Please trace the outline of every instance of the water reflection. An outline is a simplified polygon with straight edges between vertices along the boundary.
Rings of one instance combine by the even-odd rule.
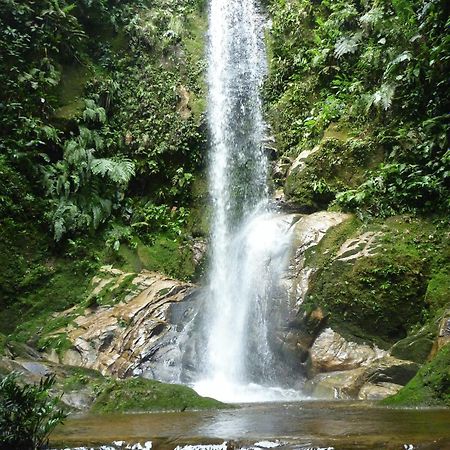
[[[303,403],[246,405],[236,409],[216,411],[171,413],[137,414],[71,418],[63,427],[59,427],[51,437],[55,446],[100,445],[122,440],[129,442],[141,442],[152,441],[154,450],[173,450],[177,445],[198,444],[222,444],[223,440],[237,442],[236,448],[254,446],[255,442],[264,440],[284,442],[281,448],[299,450],[306,447],[332,447],[336,450],[370,450],[393,449],[403,450],[412,444],[414,450],[450,450],[450,409],[395,409],[378,408],[366,403],[336,402],[301,402]]]

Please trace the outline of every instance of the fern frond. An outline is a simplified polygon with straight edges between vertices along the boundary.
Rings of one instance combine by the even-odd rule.
[[[385,110],[389,109],[391,107],[393,98],[395,93],[396,85],[390,84],[385,83],[381,85],[380,89],[376,91],[373,95],[373,104],[380,106]]]
[[[123,158],[124,159],[112,158],[97,158],[92,161],[91,169],[93,174],[98,175],[109,178],[115,183],[124,185],[128,183],[131,178],[135,173],[135,165],[131,160]]]
[[[405,51],[401,53],[390,62],[387,66],[385,71],[384,76],[385,77],[389,76],[396,67],[403,62],[412,60],[412,53],[409,51]]]
[[[355,53],[357,49],[362,38],[362,32],[358,32],[352,35],[340,38],[336,43],[334,53],[336,58],[338,59],[347,54],[351,54]]]
[[[383,20],[384,16],[384,10],[379,6],[374,6],[358,20],[360,21],[360,24],[364,27],[370,28],[368,27],[376,28],[379,23]]]

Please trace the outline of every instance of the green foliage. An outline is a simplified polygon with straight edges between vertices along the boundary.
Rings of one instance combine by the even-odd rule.
[[[382,401],[382,404],[396,406],[450,406],[450,345],[448,344],[442,348],[433,359],[422,367],[411,381],[395,395]]]
[[[203,92],[200,79],[204,64],[197,56],[184,51],[184,41],[194,39],[187,25],[201,14],[200,2],[161,0],[149,7],[142,2],[118,2],[107,0],[46,1],[21,4],[13,0],[4,0],[0,5],[0,42],[4,51],[0,56],[0,81],[4,87],[0,96],[1,119],[0,144],[3,153],[0,169],[17,178],[24,177],[32,182],[23,186],[18,204],[14,204],[12,187],[2,195],[2,202],[16,209],[28,200],[45,197],[48,202],[41,212],[40,220],[49,222],[56,241],[94,230],[114,216],[119,221],[125,195],[150,195],[156,204],[184,204],[189,201],[189,186],[201,162],[200,154],[204,139],[200,120],[191,113],[189,102],[184,116],[179,110],[181,85],[189,96],[201,96]],[[126,190],[131,181],[131,194]]]
[[[92,408],[92,411],[102,413],[142,411],[160,411],[164,410],[175,411],[211,409],[225,408],[229,406],[215,400],[199,396],[194,390],[185,386],[170,384],[165,384],[157,381],[140,378],[130,378],[132,379],[112,381],[101,391]]]
[[[55,383],[55,376],[49,376],[42,379],[38,385],[20,384],[17,373],[12,373],[0,380],[0,450],[39,450],[48,444],[48,438],[52,430],[66,418],[67,414],[58,408],[59,397],[51,398],[50,391]]]
[[[380,158],[380,153],[373,142],[355,138],[337,139],[330,136],[324,139],[305,160],[305,166],[298,169],[291,170],[285,181],[284,189],[291,202],[295,202],[301,209],[309,211],[326,209],[339,193],[346,189],[359,185],[364,178],[365,168],[372,167],[376,165]],[[333,131],[329,132],[333,136]],[[334,131],[339,136],[339,132]]]
[[[370,138],[384,153],[384,164],[366,174],[356,188],[339,187],[336,202],[343,207],[374,215],[391,215],[398,212],[439,209],[445,211],[449,206],[449,167],[448,142],[449,128],[447,74],[450,68],[448,28],[448,12],[444,0],[367,2],[338,0],[334,1],[322,0],[313,4],[305,0],[284,1],[272,0],[268,4],[274,23],[269,38],[271,56],[269,76],[265,88],[268,115],[275,129],[280,150],[295,157],[303,150],[313,148],[332,121],[350,126],[354,134]],[[324,178],[325,183],[330,184],[330,179]]]
[[[446,239],[448,227],[422,219],[413,219],[407,216],[397,216],[384,221],[374,222],[365,225],[356,220],[345,222],[327,235],[317,248],[310,249],[306,255],[307,264],[317,268],[312,280],[304,302],[306,307],[321,306],[329,315],[330,324],[343,333],[374,341],[383,347],[406,337],[404,344],[412,352],[412,344],[418,348],[415,357],[426,357],[435,332],[435,325],[430,329],[419,331],[423,325],[431,323],[436,313],[436,307],[445,307],[448,302],[448,284],[441,285],[441,270],[448,262],[445,254],[448,250]],[[371,251],[371,256],[363,256],[345,261],[339,260],[336,256],[344,242],[350,239],[356,239],[365,232],[380,233]],[[432,304],[432,297],[427,301],[427,296],[434,292],[439,285],[440,304]],[[352,252],[361,250],[362,245]]]

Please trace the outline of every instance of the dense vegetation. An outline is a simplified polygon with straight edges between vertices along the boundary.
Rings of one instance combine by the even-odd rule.
[[[448,34],[448,3],[442,0],[388,1],[341,0],[313,2],[305,0],[271,0],[268,7],[274,20],[271,35],[271,71],[266,87],[268,111],[283,156],[293,158],[319,144],[318,150],[307,159],[311,168],[299,176],[289,175],[286,184],[286,193],[291,200],[310,209],[323,208],[333,202],[347,209],[359,211],[361,216],[383,216],[412,211],[448,211],[449,201],[450,154],[448,148],[449,114],[448,84],[450,40]],[[324,144],[319,143],[324,136],[331,141]]]
[[[270,72],[264,88],[266,110],[277,144],[278,154],[274,163],[274,185],[284,190],[286,201],[302,212],[330,209],[353,212],[357,215],[330,232],[317,248],[307,252],[308,263],[316,268],[302,307],[307,311],[319,307],[325,312],[332,327],[351,340],[371,342],[390,350],[394,356],[424,363],[430,356],[440,321],[448,316],[450,276],[449,230],[448,215],[450,209],[449,92],[450,50],[448,2],[441,0],[321,0],[267,0],[272,25],[268,35]],[[398,397],[399,405],[410,395],[414,404],[444,402],[449,393],[443,352],[436,362],[426,366]],[[375,236],[371,256],[339,261],[337,255],[342,245],[348,238],[357,242],[364,233]],[[361,242],[355,253],[365,246]]]
[[[0,5],[0,118],[0,224],[1,228],[0,251],[3,270],[0,279],[0,329],[11,332],[18,318],[17,311],[26,311],[27,315],[64,308],[78,302],[91,273],[101,263],[113,261],[158,270],[183,278],[193,277],[192,256],[186,243],[192,238],[186,224],[190,221],[191,186],[202,164],[204,142],[202,73],[204,68],[202,39],[204,20],[201,2],[193,0],[162,0],[150,3],[144,1],[84,0],[69,1],[61,0],[29,1],[1,0]]]

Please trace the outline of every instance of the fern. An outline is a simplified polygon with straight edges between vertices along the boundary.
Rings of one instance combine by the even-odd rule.
[[[373,104],[380,106],[385,110],[389,109],[391,107],[393,98],[395,93],[396,86],[392,84],[385,84],[385,83],[381,85],[380,89],[376,91],[373,95]]]
[[[362,38],[362,32],[358,32],[350,36],[340,38],[335,45],[334,55],[338,59],[347,54],[352,54],[356,52],[358,48],[360,42]]]
[[[104,108],[96,104],[94,100],[90,99],[85,99],[85,109],[83,112],[83,119],[87,122],[91,121],[92,122],[97,122],[101,124],[106,123],[106,112]]]
[[[392,60],[387,66],[384,75],[385,78],[389,76],[396,67],[403,62],[412,60],[412,53],[409,51],[404,51]]]
[[[381,7],[377,6],[373,6],[372,8],[359,19],[361,25],[366,28],[378,28],[378,26],[382,21],[384,17],[384,11]]]
[[[121,159],[115,158],[110,159],[104,158],[93,159],[91,167],[92,173],[96,175],[100,175],[104,177],[108,177],[114,182],[122,185],[127,184],[135,173],[135,168],[134,164],[131,160],[124,158]]]

